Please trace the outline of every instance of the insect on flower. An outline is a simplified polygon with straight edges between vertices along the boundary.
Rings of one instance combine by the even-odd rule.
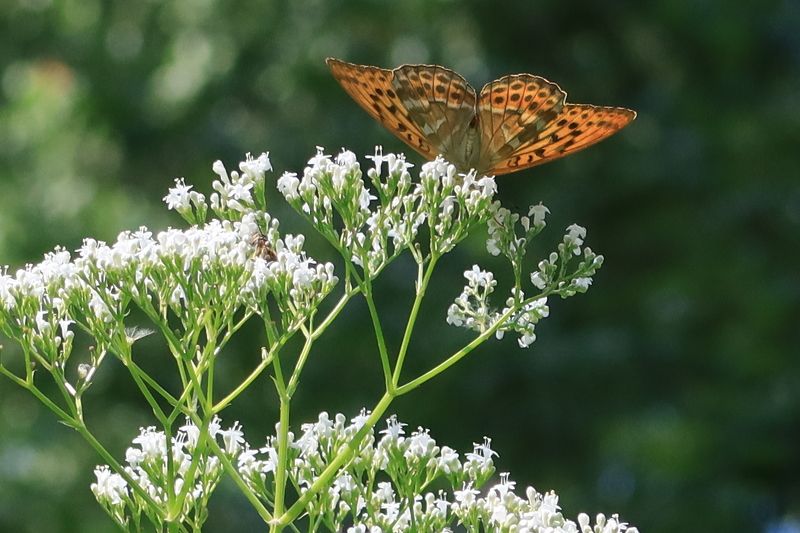
[[[543,78],[529,74],[508,75],[487,83],[478,94],[462,76],[444,67],[432,65],[403,65],[392,70],[349,63],[329,57],[327,63],[336,79],[350,96],[375,119],[412,148],[431,161],[440,154],[463,172],[473,168],[481,175],[499,175],[521,170],[557,159],[585,148],[614,134],[635,119],[637,113],[625,108],[566,103],[566,94],[558,85]]]
[[[273,247],[270,244],[265,234],[260,231],[252,235],[251,242],[255,250],[256,255],[268,262],[272,262],[277,260],[277,254]]]

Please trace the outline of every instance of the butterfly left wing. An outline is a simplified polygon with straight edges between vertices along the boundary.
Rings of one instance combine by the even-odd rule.
[[[533,138],[522,144],[510,154],[503,158],[493,161],[485,173],[499,175],[521,170],[560,158],[588,147],[618,132],[636,118],[636,112],[626,108],[598,106],[583,104],[566,104],[560,113],[555,117]]]
[[[409,115],[409,111],[398,96],[392,81],[394,76],[392,71],[376,67],[351,64],[334,58],[328,58],[326,61],[334,77],[354,100],[377,121],[412,148],[428,159],[433,159],[439,152],[438,147],[434,147],[427,139],[420,127]]]

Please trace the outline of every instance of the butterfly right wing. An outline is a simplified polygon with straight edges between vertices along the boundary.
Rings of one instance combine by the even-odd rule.
[[[393,71],[376,67],[351,64],[334,58],[328,58],[326,61],[334,77],[348,94],[369,114],[400,139],[427,159],[433,159],[441,152],[439,147],[433,145],[427,138],[420,125],[411,117],[405,104],[398,95],[396,87],[393,83],[394,76]]]
[[[480,152],[477,165],[479,173],[488,173],[518,150],[537,137],[562,110],[565,104],[566,94],[558,85],[543,78],[528,74],[516,74],[502,77],[485,85],[481,91],[477,107],[480,132]]]
[[[525,169],[563,157],[588,147],[618,132],[636,118],[636,113],[629,109],[617,107],[599,106],[584,104],[566,104],[558,115],[534,138],[529,140],[506,158],[495,162],[487,173],[498,175]]]
[[[566,103],[566,94],[558,85],[543,78],[527,74],[503,77],[486,85],[480,93],[478,107],[481,135],[481,150],[478,166],[479,173],[499,175],[524,169],[568,155],[598,142],[617,132],[636,118],[636,112],[623,108]]]

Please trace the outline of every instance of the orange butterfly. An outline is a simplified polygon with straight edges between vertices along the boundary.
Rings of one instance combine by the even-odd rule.
[[[499,175],[524,169],[559,158],[587,147],[615,133],[630,123],[636,116],[635,112],[625,108],[566,103],[566,94],[558,85],[540,77],[527,74],[508,75],[485,85],[479,94],[457,73],[441,66],[423,65],[403,65],[392,70],[353,64],[329,57],[326,62],[337,80],[349,95],[371,115],[404,142],[429,160],[440,154],[463,171],[474,168],[481,174]]]

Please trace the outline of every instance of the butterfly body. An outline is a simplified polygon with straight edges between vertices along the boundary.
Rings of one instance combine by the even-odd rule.
[[[637,114],[630,109],[566,103],[566,94],[558,85],[540,77],[527,74],[510,75],[486,84],[478,94],[459,74],[447,68],[431,65],[404,65],[392,70],[353,64],[329,57],[327,62],[334,76],[348,94],[372,116],[399,138],[429,160],[441,155],[464,172],[474,168],[481,174],[503,174],[527,168],[570,154],[608,137],[632,121]]]
[[[475,168],[478,163],[478,158],[480,151],[480,137],[478,129],[477,117],[474,117],[465,135],[463,146],[463,151],[461,154],[457,154],[453,159],[466,161],[468,166],[471,168]],[[462,157],[459,159],[459,155]]]

